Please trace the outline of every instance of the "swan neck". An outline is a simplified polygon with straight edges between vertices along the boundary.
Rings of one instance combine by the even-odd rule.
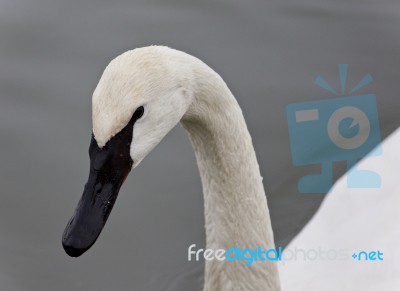
[[[196,79],[200,82],[193,86],[197,89],[194,93],[195,100],[182,120],[183,125],[189,134],[195,153],[203,185],[206,238],[206,247],[213,249],[228,249],[234,247],[253,249],[259,247],[266,249],[274,248],[273,234],[266,197],[258,164],[250,135],[241,110],[236,100],[222,79],[215,73],[211,73],[206,77]],[[257,262],[248,268],[241,262],[226,262],[219,264],[212,261],[206,261],[206,278],[205,291],[209,282],[214,280],[211,290],[224,290],[221,284],[221,289],[215,289],[216,280],[226,280],[238,284],[262,284],[262,290],[279,290],[279,282],[276,264],[272,262]],[[244,283],[237,273],[245,271],[248,277]],[[253,289],[248,285],[243,285],[244,290],[259,290],[260,285]],[[210,274],[220,268],[223,275],[217,276]]]

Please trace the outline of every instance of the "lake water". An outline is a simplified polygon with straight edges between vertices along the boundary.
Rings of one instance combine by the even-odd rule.
[[[316,211],[324,196],[297,193],[297,180],[306,173],[318,172],[318,166],[297,168],[292,165],[285,109],[289,103],[332,98],[331,94],[312,84],[319,74],[339,89],[337,64],[349,63],[348,83],[354,85],[367,73],[371,73],[375,81],[363,89],[361,93],[374,93],[377,99],[382,136],[386,137],[400,125],[399,102],[400,40],[400,2],[393,0],[336,1],[326,0],[234,1],[182,1],[176,0],[126,1],[102,1],[0,0],[0,172],[1,191],[0,216],[0,289],[9,291],[134,290],[201,290],[203,263],[187,262],[187,247],[191,244],[204,245],[203,213],[201,184],[190,143],[181,127],[174,129],[131,175],[123,187],[108,223],[94,247],[79,259],[72,259],[65,254],[61,245],[61,235],[82,193],[89,169],[88,149],[91,131],[91,95],[104,68],[112,58],[129,49],[152,44],[167,45],[197,56],[217,71],[224,78],[241,105],[251,132],[268,196],[277,245],[285,245],[293,238]],[[339,177],[346,167],[339,162],[335,167],[334,176]]]

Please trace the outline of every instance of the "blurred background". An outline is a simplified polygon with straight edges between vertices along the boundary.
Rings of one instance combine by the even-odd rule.
[[[181,126],[174,129],[131,175],[123,187],[106,227],[96,244],[80,259],[72,259],[65,254],[61,245],[61,235],[82,193],[89,169],[88,150],[91,132],[91,95],[103,70],[112,58],[130,49],[153,44],[167,45],[196,56],[208,64],[223,77],[241,105],[252,135],[267,193],[277,245],[286,246],[309,220],[318,208],[325,195],[301,194],[297,191],[297,179],[308,173],[318,173],[319,166],[295,168],[292,164],[285,108],[289,103],[332,98],[332,94],[314,85],[314,78],[319,74],[339,89],[338,63],[349,64],[348,83],[354,85],[368,72],[375,80],[359,92],[376,94],[382,138],[386,137],[400,125],[399,105],[400,31],[400,2],[393,0],[313,0],[237,1],[218,0],[200,1],[167,0],[133,1],[122,0],[108,1],[0,0],[0,156],[1,192],[0,215],[0,289],[9,291],[78,290],[201,290],[204,263],[187,262],[187,247],[194,243],[199,247],[204,246],[203,201],[199,174],[189,140]],[[334,167],[335,180],[344,173],[346,166],[339,162]]]

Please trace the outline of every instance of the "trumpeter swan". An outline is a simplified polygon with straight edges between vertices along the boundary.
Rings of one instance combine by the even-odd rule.
[[[63,246],[68,255],[76,257],[84,253],[95,242],[106,222],[125,178],[179,121],[187,131],[194,149],[201,177],[204,197],[206,240],[207,249],[228,249],[232,247],[251,248],[261,247],[267,249],[274,248],[273,234],[267,202],[257,160],[245,121],[238,103],[220,76],[200,60],[183,52],[161,46],[151,46],[128,51],[115,59],[107,66],[93,94],[92,108],[93,135],[89,150],[90,160],[90,174],[81,199],[74,214],[66,228],[63,237]],[[280,290],[277,265],[270,261],[256,261],[249,267],[241,261],[214,261],[206,261],[204,290]]]

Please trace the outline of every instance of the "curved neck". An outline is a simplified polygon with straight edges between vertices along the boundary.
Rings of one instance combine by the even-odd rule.
[[[260,246],[265,250],[274,247],[273,234],[267,202],[259,169],[251,138],[239,105],[222,79],[213,71],[202,70],[201,75],[197,74],[196,83],[193,88],[194,101],[182,120],[182,124],[189,134],[196,156],[203,186],[206,236],[206,242],[207,248],[215,249],[228,249],[234,247],[255,249]],[[237,290],[232,288],[232,284],[240,290],[279,290],[279,282],[276,264],[270,261],[258,261],[247,267],[243,262],[231,261],[206,261],[205,290]]]

